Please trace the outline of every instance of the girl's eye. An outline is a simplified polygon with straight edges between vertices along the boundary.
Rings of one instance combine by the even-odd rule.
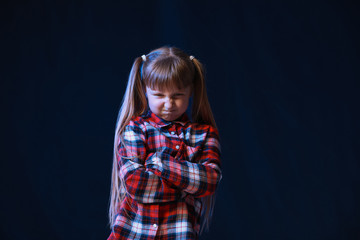
[[[184,96],[184,94],[180,93],[179,94],[175,94],[171,97],[174,98],[179,98]],[[153,96],[159,97],[163,97],[166,95],[159,93],[154,93]]]

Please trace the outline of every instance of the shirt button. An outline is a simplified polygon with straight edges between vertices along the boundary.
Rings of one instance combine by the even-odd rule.
[[[153,224],[153,227],[156,228],[157,228],[157,224]]]
[[[176,133],[173,131],[170,133],[173,135]]]
[[[181,147],[178,145],[176,145],[176,149],[179,149]]]

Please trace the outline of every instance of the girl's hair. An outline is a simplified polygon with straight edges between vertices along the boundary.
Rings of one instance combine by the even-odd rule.
[[[195,58],[186,54],[178,48],[172,47],[162,47],[152,51],[148,54],[141,57],[137,57],[134,62],[130,73],[126,90],[123,98],[122,105],[119,111],[117,120],[114,140],[113,159],[112,180],[109,213],[110,227],[113,227],[120,203],[124,199],[126,190],[124,183],[119,176],[118,155],[118,147],[121,143],[123,133],[126,126],[132,117],[142,115],[147,109],[147,102],[145,94],[145,87],[158,90],[191,87],[193,96],[192,107],[192,121],[197,123],[208,124],[216,128],[215,121],[208,100],[204,76],[204,70],[201,63]],[[206,226],[207,230],[212,214],[215,199],[213,194],[212,196],[202,198],[203,206],[201,212],[202,217],[201,232]]]

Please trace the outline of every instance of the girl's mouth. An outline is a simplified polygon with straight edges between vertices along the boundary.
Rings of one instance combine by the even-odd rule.
[[[163,111],[163,114],[170,114],[174,112],[174,110],[167,110]]]

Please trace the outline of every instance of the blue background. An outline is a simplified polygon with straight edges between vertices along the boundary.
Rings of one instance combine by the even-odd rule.
[[[0,239],[52,239],[56,240],[83,239],[106,239],[110,232],[107,220],[115,122],[133,59],[163,45],[177,46],[205,64],[209,98],[220,131],[222,148],[223,178],[218,192],[214,218],[209,233],[203,235],[202,239],[292,239],[297,240],[360,239],[360,185],[359,122],[360,38],[359,3],[355,1],[180,1],[93,1],[1,1],[0,74],[2,132],[1,137],[1,168]]]

